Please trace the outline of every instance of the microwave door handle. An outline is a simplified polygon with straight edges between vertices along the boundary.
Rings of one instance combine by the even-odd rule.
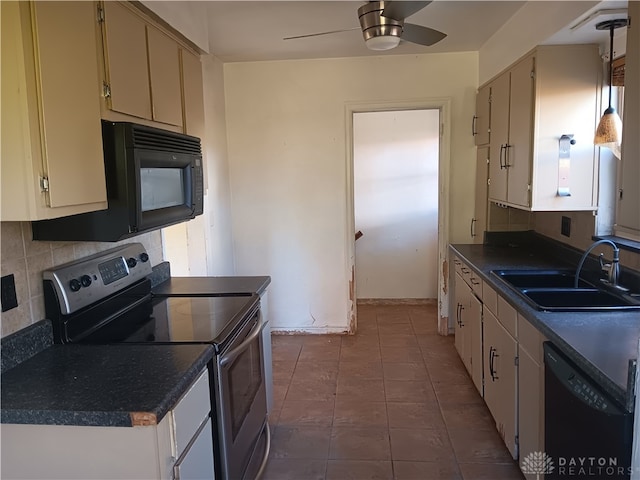
[[[258,316],[259,320],[256,325],[251,331],[245,338],[241,344],[229,351],[226,355],[222,356],[219,363],[221,367],[225,367],[228,364],[235,360],[240,354],[244,352],[253,341],[260,335],[265,324],[264,325],[263,317],[261,311],[258,311]]]

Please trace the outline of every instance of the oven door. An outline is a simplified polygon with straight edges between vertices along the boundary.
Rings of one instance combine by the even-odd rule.
[[[219,353],[217,365],[217,414],[221,453],[221,466],[224,479],[233,480],[242,479],[249,463],[265,423],[267,414],[265,381],[263,373],[263,355],[262,332],[264,325],[262,313],[258,309],[243,326],[240,332],[227,347]]]

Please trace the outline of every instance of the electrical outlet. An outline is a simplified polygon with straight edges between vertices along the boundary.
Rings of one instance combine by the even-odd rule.
[[[571,229],[571,218],[566,216],[562,216],[561,219],[561,233],[563,236],[570,237]]]
[[[17,307],[18,305],[16,290],[15,285],[15,279],[13,274],[4,276],[0,278],[0,291],[1,311],[4,312]]]

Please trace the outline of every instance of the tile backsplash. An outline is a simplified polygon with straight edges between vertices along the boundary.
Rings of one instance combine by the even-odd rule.
[[[31,222],[0,222],[0,272],[2,276],[13,274],[15,279],[18,307],[2,313],[0,319],[0,336],[3,337],[45,318],[42,282],[42,271],[126,243],[139,242],[144,245],[154,266],[163,261],[162,236],[159,230],[119,242],[54,242],[32,241]]]

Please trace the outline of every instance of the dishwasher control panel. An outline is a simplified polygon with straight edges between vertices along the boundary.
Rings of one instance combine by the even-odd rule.
[[[545,345],[544,353],[545,351],[544,359],[545,363],[553,372],[564,386],[568,390],[575,396],[590,407],[596,410],[609,414],[621,414],[622,410],[602,392],[600,388],[594,385],[571,361],[555,349],[550,349]]]

